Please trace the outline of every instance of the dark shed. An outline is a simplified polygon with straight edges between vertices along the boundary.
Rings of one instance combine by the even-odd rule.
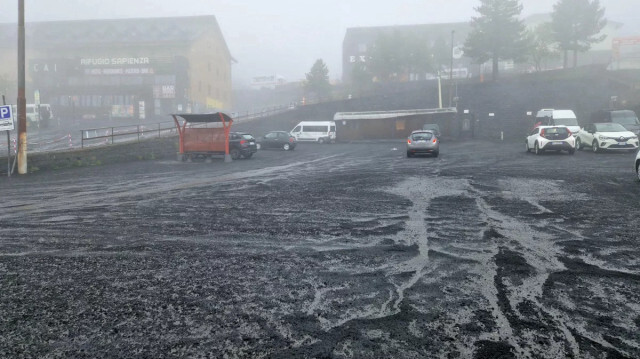
[[[421,129],[424,124],[434,123],[439,125],[444,136],[455,136],[455,121],[457,114],[456,108],[443,108],[441,109],[425,109],[390,111],[360,112],[339,112],[334,115],[334,120],[336,123],[336,136],[338,141],[362,140],[367,139],[383,139],[404,138],[408,136],[412,131]]]

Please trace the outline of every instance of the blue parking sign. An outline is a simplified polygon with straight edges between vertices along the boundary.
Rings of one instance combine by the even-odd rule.
[[[14,125],[13,118],[12,109],[10,105],[6,105],[4,106],[0,106],[0,131],[9,131],[14,129]]]

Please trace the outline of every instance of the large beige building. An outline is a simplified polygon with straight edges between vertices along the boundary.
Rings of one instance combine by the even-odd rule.
[[[147,119],[177,112],[201,113],[217,110],[229,110],[232,106],[232,93],[231,68],[233,60],[214,15],[189,17],[123,19],[26,23],[26,59],[27,99],[30,104],[35,100],[34,93],[39,93],[41,103],[49,103],[56,115],[89,119],[97,117]],[[0,91],[8,95],[8,102],[15,102],[17,71],[17,24],[1,24],[0,30]]]

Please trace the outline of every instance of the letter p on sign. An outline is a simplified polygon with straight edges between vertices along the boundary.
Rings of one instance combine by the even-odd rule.
[[[8,106],[3,106],[1,107],[0,108],[0,118],[3,119],[9,119],[11,118],[11,114],[10,107]]]

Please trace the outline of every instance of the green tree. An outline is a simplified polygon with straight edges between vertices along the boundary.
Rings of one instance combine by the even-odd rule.
[[[550,23],[544,23],[536,26],[533,31],[529,31],[527,36],[531,39],[529,41],[532,45],[529,49],[529,59],[537,71],[541,71],[545,60],[555,58],[559,55],[555,48],[555,42],[551,25]]]
[[[563,67],[568,68],[568,52],[573,50],[573,67],[577,66],[577,55],[579,51],[583,52],[589,50],[593,44],[603,41],[606,35],[598,35],[602,29],[606,26],[607,21],[604,17],[605,9],[601,8],[598,0],[559,0],[554,6],[554,10],[551,15],[552,19],[551,23],[554,35],[559,47],[563,51],[564,57]]]
[[[321,98],[326,97],[329,95],[331,88],[328,75],[329,71],[326,65],[322,59],[318,59],[313,65],[309,73],[306,73],[306,81],[304,86],[307,91],[316,95]]]
[[[472,18],[471,25],[472,29],[464,44],[464,53],[481,64],[492,59],[492,80],[498,80],[498,64],[500,60],[520,60],[525,56],[528,45],[523,22],[517,18],[523,10],[519,0],[480,0],[481,4],[474,9],[481,15]]]

